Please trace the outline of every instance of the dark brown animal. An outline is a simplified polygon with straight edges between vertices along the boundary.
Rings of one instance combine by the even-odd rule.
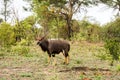
[[[46,52],[46,50],[49,56],[49,63],[50,61],[51,56],[54,57],[55,57],[55,54],[59,54],[61,51],[65,57],[65,62],[64,63],[68,64],[69,58],[69,54],[68,53],[70,49],[70,45],[67,41],[63,40],[50,40],[46,39],[43,37],[40,39],[36,39],[38,40],[37,45],[39,45],[44,52]]]

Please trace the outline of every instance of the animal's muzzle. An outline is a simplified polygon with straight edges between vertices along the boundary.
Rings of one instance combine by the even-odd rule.
[[[41,43],[37,42],[37,46],[38,45]]]

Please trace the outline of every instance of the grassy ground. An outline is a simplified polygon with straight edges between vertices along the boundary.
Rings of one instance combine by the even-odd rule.
[[[0,80],[120,80],[120,62],[115,62],[113,67],[108,64],[110,63],[110,59],[104,55],[102,54],[105,54],[105,50],[102,43],[97,43],[79,42],[72,42],[71,45],[71,49],[69,53],[70,57],[70,61],[68,65],[65,65],[63,64],[64,58],[62,54],[60,54],[56,56],[57,64],[56,66],[52,65],[53,60],[52,59],[51,64],[47,64],[47,60],[48,56],[47,53],[42,52],[39,46],[35,45],[30,47],[30,52],[26,56],[22,56],[14,54],[8,53],[4,53],[4,55],[2,51],[3,56],[2,54],[0,57]]]

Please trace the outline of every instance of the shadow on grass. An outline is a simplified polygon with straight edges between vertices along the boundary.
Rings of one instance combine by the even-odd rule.
[[[95,68],[83,67],[73,67],[70,69],[58,71],[60,72],[64,72],[75,71],[111,71],[108,69],[99,68]]]

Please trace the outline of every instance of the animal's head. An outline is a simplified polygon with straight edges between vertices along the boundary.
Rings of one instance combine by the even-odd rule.
[[[37,38],[37,45],[40,45],[45,39],[45,37],[41,37],[43,38]]]
[[[42,37],[38,37],[36,38],[37,42],[37,45],[39,45],[45,41],[46,39],[47,34],[46,34]]]

